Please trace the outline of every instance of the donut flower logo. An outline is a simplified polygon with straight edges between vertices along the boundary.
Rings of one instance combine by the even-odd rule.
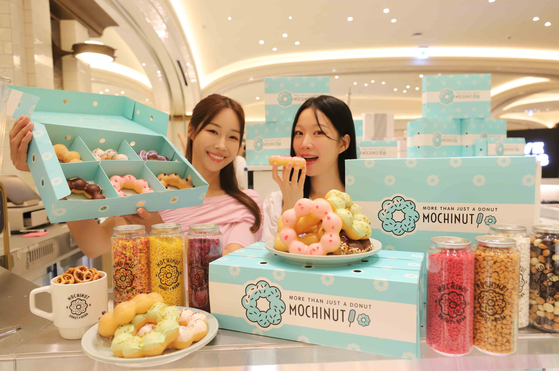
[[[493,290],[489,290],[487,291],[483,291],[478,295],[477,299],[479,306],[480,304],[481,311],[491,316],[497,315],[501,315],[504,311],[506,307],[506,302],[503,294],[497,292]]]
[[[159,279],[162,284],[167,286],[171,286],[178,282],[179,277],[180,273],[177,267],[172,265],[166,265],[160,269],[158,276]]]
[[[382,227],[384,231],[399,237],[406,233],[410,233],[414,231],[416,227],[416,223],[420,220],[419,214],[416,210],[416,205],[414,201],[405,199],[401,196],[396,196],[391,199],[385,200],[382,204],[382,208],[378,214],[378,218],[382,223]],[[398,221],[394,219],[394,212],[399,212],[404,215],[403,219]]]
[[[278,98],[279,105],[283,106],[284,107],[290,106],[292,104],[293,98],[292,94],[288,91],[283,91],[279,93]]]
[[[454,94],[452,90],[448,89],[443,89],[445,90],[442,90],[439,96],[440,101],[441,103],[446,105],[451,104],[454,100]]]
[[[433,140],[433,145],[435,148],[439,148],[441,146],[442,142],[442,135],[441,133],[437,131],[438,132],[433,133],[432,142]]]
[[[465,299],[463,295],[453,291],[449,293],[444,293],[441,297],[439,301],[439,305],[442,313],[447,316],[451,318],[456,318],[460,316],[464,315],[467,304]]]
[[[363,313],[359,315],[357,319],[358,324],[363,327],[369,326],[370,322],[370,319],[368,315],[364,313]]]
[[[256,152],[258,152],[262,151],[264,145],[263,140],[261,137],[256,137],[254,140],[254,147]]]
[[[484,219],[486,225],[489,226],[496,224],[497,221],[495,217],[491,215],[487,215],[489,216],[485,217],[485,221]]]
[[[503,143],[502,142],[498,142],[496,145],[496,153],[499,157],[500,156],[504,155],[505,151],[505,148]]]
[[[246,318],[251,322],[256,323],[263,328],[267,328],[272,325],[277,325],[281,323],[283,313],[285,312],[286,308],[285,304],[281,298],[281,292],[279,288],[270,284],[262,279],[255,284],[248,284],[245,289],[245,295],[242,297],[241,302],[246,311]],[[268,309],[264,311],[260,310],[258,306],[260,300],[264,300],[268,302]]]
[[[79,316],[83,314],[87,311],[88,304],[85,300],[81,298],[77,298],[72,301],[68,307],[73,316]]]
[[[120,267],[115,270],[114,275],[114,282],[117,287],[122,290],[132,286],[132,285],[134,281],[134,276],[131,270],[126,268]]]

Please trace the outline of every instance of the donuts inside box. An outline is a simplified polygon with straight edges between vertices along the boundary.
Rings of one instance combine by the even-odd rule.
[[[166,138],[168,115],[125,97],[22,87],[13,88],[40,98],[30,120],[35,124],[28,154],[29,166],[51,222],[62,222],[136,213],[138,206],[150,211],[196,206],[202,204],[208,185],[175,146]]]

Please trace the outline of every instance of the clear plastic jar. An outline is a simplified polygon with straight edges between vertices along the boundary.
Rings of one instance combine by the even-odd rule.
[[[113,284],[114,300],[115,305],[124,301],[130,300],[140,293],[150,293],[149,268],[149,241],[143,225],[122,225],[114,228],[112,239]]]
[[[532,227],[532,233],[530,237],[531,248],[530,255],[530,268],[531,272],[530,291],[530,320],[536,328],[549,332],[559,332],[559,226],[549,225],[538,225]]]
[[[475,256],[474,300],[474,346],[483,352],[495,355],[504,355],[513,353],[517,350],[519,281],[520,255],[516,247],[516,240],[511,238],[495,236],[477,236],[475,240],[474,252]]]
[[[150,267],[151,291],[161,294],[166,304],[180,306],[186,306],[186,295],[184,271],[184,257],[185,253],[184,244],[184,233],[182,232],[181,225],[176,223],[162,223],[153,225],[151,231],[149,238],[150,244]]]
[[[187,236],[187,257],[189,306],[210,312],[209,287],[209,263],[221,257],[222,255],[222,237],[217,224],[198,224],[190,226]]]
[[[499,236],[512,238],[517,241],[517,248],[520,254],[520,269],[519,292],[519,314],[518,318],[519,328],[523,328],[528,326],[530,317],[529,308],[530,256],[530,239],[526,227],[518,225],[500,224],[490,226],[489,235]]]
[[[470,241],[464,238],[450,237],[436,237],[431,240],[432,244],[428,250],[427,271],[427,327],[426,336],[427,344],[434,350],[444,355],[451,356],[459,356],[467,354],[472,350],[473,344],[474,255],[470,247]]]

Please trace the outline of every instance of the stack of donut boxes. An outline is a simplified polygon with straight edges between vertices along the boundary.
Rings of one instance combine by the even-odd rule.
[[[498,119],[489,119],[491,111],[491,74],[474,74],[470,75],[425,75],[422,82],[422,109],[423,117],[407,123],[407,158],[416,158],[464,157],[479,156],[505,156],[524,155],[525,138],[506,138],[506,120]]]

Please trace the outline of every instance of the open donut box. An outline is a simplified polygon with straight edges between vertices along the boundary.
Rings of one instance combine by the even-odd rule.
[[[34,124],[33,137],[28,150],[28,164],[48,215],[51,222],[63,222],[137,213],[137,208],[142,207],[150,212],[202,205],[208,185],[182,154],[166,137],[169,116],[164,113],[126,97],[35,88],[12,86],[12,89],[30,94],[40,99],[30,117]],[[109,179],[115,175],[125,176],[129,174],[146,181],[155,192],[138,194],[133,191],[125,191],[130,197],[119,197]],[[82,177],[86,182],[99,185],[106,198],[98,200],[88,199],[82,194],[72,194],[66,180],[74,177]],[[186,189],[166,189],[156,177],[162,173],[177,173],[181,178],[190,180],[194,188]],[[63,144],[71,151],[78,151],[83,162],[73,163],[60,163],[53,148],[54,144]],[[96,148],[116,150],[120,154],[125,154],[129,160],[108,160],[96,161],[92,153]],[[169,161],[142,161],[137,154],[141,150],[155,150],[160,155],[168,156]]]

